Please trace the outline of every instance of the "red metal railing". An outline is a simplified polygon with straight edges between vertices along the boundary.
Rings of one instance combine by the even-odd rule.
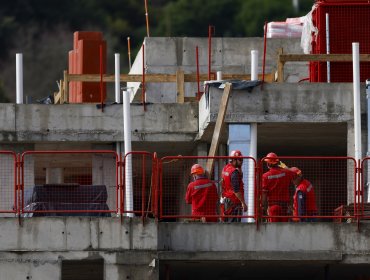
[[[196,163],[206,166],[206,162],[211,159],[215,161],[214,167],[211,173],[219,195],[222,191],[221,172],[230,157],[171,156],[158,160],[156,155],[148,152],[131,152],[122,159],[113,151],[28,151],[20,155],[6,151],[0,151],[0,213],[17,214],[24,217],[54,215],[89,215],[110,216],[114,214],[124,214],[128,216],[157,217],[163,220],[195,219],[191,212],[191,206],[186,203],[185,198],[187,187],[191,179],[190,172],[191,166]],[[314,188],[318,213],[305,215],[298,218],[314,218],[318,221],[347,222],[370,219],[370,207],[367,202],[368,192],[366,185],[369,180],[368,162],[370,158],[365,158],[357,164],[352,157],[278,157],[289,167],[298,167]],[[269,170],[262,158],[257,167],[255,159],[245,156],[242,167],[245,190],[245,200],[249,207],[249,212],[228,217],[243,218],[248,222],[268,222],[270,218],[286,218],[290,221],[297,221],[293,211],[284,215],[268,215],[262,204],[263,184],[263,174]],[[295,187],[290,185],[288,209],[293,210]],[[224,220],[217,203],[215,213],[206,217]],[[106,202],[107,208],[82,208],[89,204],[96,206]],[[131,200],[126,192],[128,179],[131,183]],[[251,185],[253,192],[248,194],[248,189]],[[131,164],[131,171],[127,173],[129,164]],[[81,208],[72,204],[80,204]],[[128,205],[129,200],[132,204]]]
[[[55,216],[68,214],[88,216],[111,216],[111,214],[119,214],[118,201],[119,194],[118,189],[119,159],[117,154],[112,151],[107,151],[98,150],[94,151],[28,151],[23,153],[20,158],[21,162],[20,175],[21,179],[19,188],[21,200],[19,205],[21,214],[26,217],[33,216],[46,216],[51,215]]]
[[[121,202],[122,206],[122,213],[128,216],[133,216],[135,215],[143,217],[157,213],[156,212],[155,208],[157,204],[153,200],[156,195],[157,184],[156,177],[157,169],[156,164],[156,157],[151,153],[143,151],[136,151],[125,154],[123,165],[123,178],[122,198]]]
[[[262,204],[262,194],[259,198],[259,204],[262,215],[261,216],[262,221],[274,221],[278,220],[299,221],[301,220],[296,218],[307,219],[314,219],[317,221],[340,221],[343,219],[355,219],[358,205],[357,178],[357,165],[355,159],[350,157],[278,157],[288,167],[296,167],[300,169],[304,179],[308,180],[307,186],[314,191],[315,195],[317,211],[305,213],[306,215],[297,217],[294,213],[294,202],[293,198],[296,190],[294,185],[286,186],[287,190],[278,192],[270,187],[269,183],[278,177],[272,173],[265,173],[269,170],[264,162],[264,157],[260,162],[260,193],[266,193],[268,202],[266,206]],[[286,208],[281,216],[277,214],[275,204],[276,205]],[[349,212],[343,211],[348,204],[352,205],[353,211]],[[289,193],[289,201],[286,201],[285,193]],[[280,183],[276,186],[283,186]],[[286,178],[290,175],[286,173]]]
[[[212,175],[212,180],[216,186],[219,198],[222,192],[222,170],[230,157],[209,157],[187,156],[171,156],[160,159],[159,164],[159,182],[160,186],[159,191],[160,207],[159,218],[167,220],[188,219],[192,219],[197,218],[192,215],[191,206],[187,204],[185,199],[188,185],[191,181],[190,171],[192,166],[197,163],[204,167],[206,166],[206,162],[211,159],[215,160],[214,169],[210,172]],[[255,190],[256,180],[255,173],[256,164],[255,159],[248,157],[244,157],[242,168],[243,178],[251,178],[251,185]],[[219,200],[216,196],[217,202],[215,206],[213,202],[204,207],[217,207],[214,209],[205,209],[206,214],[201,216],[208,218],[225,219],[220,210]],[[251,215],[244,213],[241,215],[234,215],[226,216],[229,218],[245,218],[256,219],[255,214]],[[245,190],[245,201],[248,201],[248,194]],[[215,200],[213,193],[208,199]],[[252,165],[252,171],[249,172],[248,165]],[[254,200],[255,196],[253,192],[253,199]],[[246,182],[244,187],[247,187]]]

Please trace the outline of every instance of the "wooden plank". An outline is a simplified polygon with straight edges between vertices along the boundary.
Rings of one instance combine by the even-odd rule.
[[[176,82],[176,75],[172,74],[146,74],[145,77],[145,82]],[[70,81],[93,82],[100,82],[100,74],[68,74],[68,80]],[[142,75],[140,74],[134,74],[136,75],[128,74],[121,74],[120,77],[121,82],[142,82]],[[114,75],[110,75],[104,74],[103,77],[103,82],[115,82],[115,77]]]
[[[308,61],[327,62],[327,61],[334,62],[352,62],[352,54],[279,54],[279,61],[284,63],[289,61],[292,62],[304,62]],[[370,54],[361,54],[359,58],[360,58],[360,61],[366,62],[370,62]]]
[[[280,57],[281,58],[283,54],[283,50],[281,47],[278,51],[278,60],[277,65],[278,63],[277,76],[277,82],[284,82],[284,63],[286,62],[281,61]]]
[[[181,104],[184,103],[184,97],[185,93],[184,84],[184,71],[182,70],[177,70],[176,72],[177,94],[177,102]]]
[[[145,82],[151,82],[155,83],[160,82],[177,82],[177,76],[172,74],[145,74]],[[100,82],[100,74],[67,74],[67,81],[92,82]],[[121,74],[120,78],[121,82],[142,82],[142,74]],[[238,80],[250,80],[251,76],[250,74],[226,74],[228,73],[222,75],[225,80],[233,79]],[[184,82],[197,82],[196,74],[184,74]],[[109,75],[105,74],[103,77],[103,82],[114,82],[115,78],[114,75]],[[208,74],[200,74],[200,81],[208,81]],[[267,75],[268,76],[274,76],[270,72],[269,74],[265,74],[265,79]],[[262,74],[259,74],[259,78],[262,79]]]
[[[210,150],[208,155],[209,157],[213,157],[215,156],[218,149],[220,137],[220,135],[224,126],[224,121],[227,109],[230,94],[232,91],[232,84],[230,83],[225,83],[225,87],[223,93],[220,104],[217,118],[211,144]],[[214,163],[214,159],[210,158],[207,161],[206,166],[206,170],[210,178],[211,178]]]
[[[198,102],[197,97],[184,97],[184,102],[197,102],[197,100]]]

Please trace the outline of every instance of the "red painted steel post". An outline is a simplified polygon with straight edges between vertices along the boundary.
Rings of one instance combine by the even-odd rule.
[[[196,46],[196,62],[197,84],[197,100],[199,101],[201,96],[200,87],[200,81],[199,64],[199,53],[198,46]]]
[[[265,21],[264,32],[264,45],[263,62],[262,79],[262,88],[265,81],[265,66],[266,56],[267,40],[267,21]]]
[[[100,89],[101,105],[101,109],[102,113],[104,111],[103,104],[103,47],[101,43],[99,47],[100,53],[100,60],[99,58],[100,64]]]
[[[145,89],[146,91],[145,84],[145,44],[143,44],[142,47],[142,72],[143,70],[142,79],[142,100],[144,111],[146,111],[145,96]]]

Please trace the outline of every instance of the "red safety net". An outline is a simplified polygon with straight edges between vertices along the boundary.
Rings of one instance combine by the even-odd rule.
[[[326,13],[329,13],[329,40],[330,44],[329,48],[331,54],[352,54],[352,42],[359,42],[360,54],[370,54],[370,27],[370,4],[363,1],[351,2],[329,1],[331,2],[318,2],[312,14],[313,23],[318,29],[318,34],[312,45],[312,54],[326,54]],[[353,77],[352,62],[330,62],[330,82],[353,82]],[[310,62],[310,82],[327,82],[327,66],[326,62]],[[370,77],[370,62],[360,62],[360,81],[363,82]]]
[[[6,216],[8,215],[4,213],[17,213],[17,203],[16,188],[18,180],[17,175],[17,169],[16,167],[17,157],[15,153],[6,151],[0,151],[0,211],[2,217]]]
[[[194,221],[208,221],[212,222],[223,221],[230,221],[234,219],[249,218],[255,218],[253,205],[255,196],[254,191],[256,182],[254,173],[256,164],[254,158],[243,157],[242,170],[245,189],[243,191],[246,204],[248,204],[248,195],[252,202],[249,212],[229,213],[227,217],[223,215],[224,210],[222,208],[225,201],[220,202],[222,191],[222,185],[225,184],[222,179],[222,171],[230,157],[207,157],[185,156],[175,156],[161,158],[159,165],[160,191],[160,218],[169,221],[179,220]],[[197,170],[198,167],[193,165],[198,164],[205,170],[209,160],[214,160],[213,168],[208,176],[199,176],[195,181],[191,174],[192,170]],[[228,206],[233,207],[232,202]],[[211,178],[210,181],[207,177]]]
[[[127,216],[142,216],[140,217],[153,216],[156,212],[156,194],[157,186],[156,188],[157,179],[156,158],[152,153],[146,152],[130,152],[124,156],[123,172],[124,176],[123,175],[122,208],[122,212]]]
[[[34,216],[71,216],[75,215],[82,216],[111,216],[112,213],[118,214],[118,165],[119,160],[117,154],[112,151],[30,151],[22,154],[21,187],[21,209],[22,215],[27,217]]]
[[[358,211],[358,215],[362,218],[368,220],[370,220],[370,183],[370,161],[369,163],[370,157],[367,157],[362,160],[361,167],[361,171],[359,192],[359,196],[358,200],[360,205]],[[349,205],[343,210],[347,213],[351,213],[353,210]]]
[[[262,219],[267,222],[286,221],[339,221],[343,218],[355,218],[354,213],[343,213],[342,208],[351,205],[356,210],[356,199],[355,195],[357,186],[356,173],[356,163],[353,158],[341,157],[279,157],[280,161],[284,162],[287,168],[274,168],[268,169],[264,158],[261,161],[261,185],[260,194],[265,193],[267,197],[267,202],[264,206],[261,196],[260,205],[262,211],[263,209]],[[292,182],[292,176],[296,178],[299,173],[301,180]]]

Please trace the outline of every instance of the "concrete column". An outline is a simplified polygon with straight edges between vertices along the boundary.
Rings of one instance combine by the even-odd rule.
[[[60,184],[64,183],[64,169],[62,168],[54,168],[48,167],[50,168],[46,168],[46,184]]]
[[[108,154],[96,154],[93,156],[92,169],[92,183],[95,185],[104,185],[106,186],[108,198],[107,199],[107,204],[110,210],[116,209],[116,203],[117,199],[116,194],[116,177],[115,160],[112,155]]]
[[[229,138],[228,142],[229,148],[229,153],[233,150],[240,150],[244,156],[249,156],[250,152],[251,136],[251,124],[229,124]],[[248,189],[249,187],[248,182],[248,178],[254,174],[250,174],[248,161],[244,161],[242,168],[243,173],[244,191],[244,196],[246,204],[248,204]],[[247,219],[243,219],[245,223]]]

